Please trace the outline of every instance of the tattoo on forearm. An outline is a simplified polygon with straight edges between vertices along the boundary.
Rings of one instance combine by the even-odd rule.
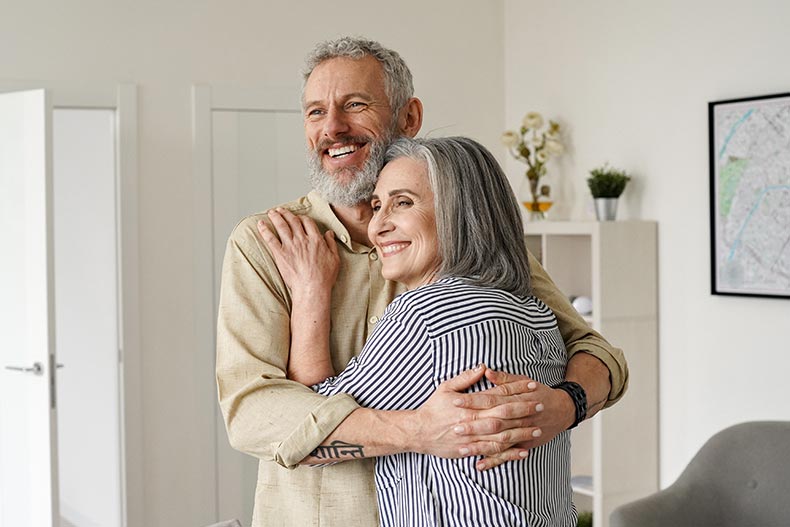
[[[339,459],[348,456],[352,458],[364,458],[364,446],[351,444],[339,440],[335,440],[328,445],[323,445],[319,446],[309,454],[311,456],[320,459],[325,459],[329,460],[334,459]]]

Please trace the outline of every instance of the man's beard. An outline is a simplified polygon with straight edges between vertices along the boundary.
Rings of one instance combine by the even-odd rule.
[[[332,174],[323,168],[321,152],[325,149],[320,145],[315,149],[308,148],[307,154],[311,185],[329,204],[347,207],[351,207],[369,201],[375,188],[379,172],[383,165],[385,152],[390,141],[389,136],[378,140],[370,137],[345,137],[347,143],[367,143],[368,149],[368,157],[361,168],[352,167],[340,169]],[[342,174],[345,178],[339,178]]]

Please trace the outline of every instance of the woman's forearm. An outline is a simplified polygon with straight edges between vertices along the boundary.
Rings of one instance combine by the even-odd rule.
[[[335,374],[331,360],[329,346],[331,290],[319,290],[317,291],[294,291],[292,296],[293,304],[291,315],[291,344],[287,375],[289,379],[299,382],[308,386],[318,383]]]

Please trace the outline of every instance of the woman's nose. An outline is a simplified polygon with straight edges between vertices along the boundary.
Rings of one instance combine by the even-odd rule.
[[[390,214],[383,208],[374,215],[369,224],[369,236],[372,240],[375,236],[385,234],[393,230],[394,227],[392,223]]]

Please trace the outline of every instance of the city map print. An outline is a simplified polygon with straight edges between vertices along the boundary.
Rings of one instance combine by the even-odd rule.
[[[711,184],[712,290],[713,294],[727,294],[790,297],[790,94],[783,94],[709,103]]]

